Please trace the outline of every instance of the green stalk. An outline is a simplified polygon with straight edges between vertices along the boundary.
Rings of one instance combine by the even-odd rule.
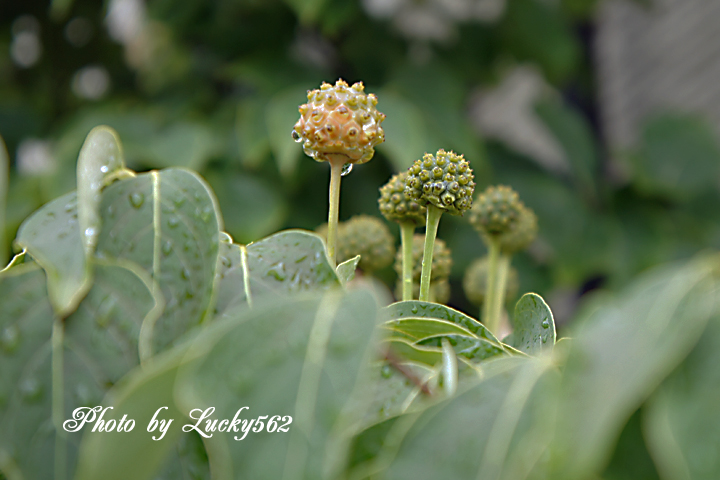
[[[491,332],[495,333],[499,325],[499,317],[495,313],[499,311],[495,304],[497,297],[498,274],[500,251],[500,244],[498,239],[493,236],[489,236],[488,247],[489,252],[488,265],[487,289],[483,306],[482,322]]]
[[[443,211],[431,204],[427,204],[427,213],[426,230],[422,266],[421,280],[419,300],[424,301],[429,301],[429,296],[431,276],[431,271],[435,237],[436,239],[438,225]]]
[[[51,340],[52,352],[51,360],[52,376],[52,419],[55,430],[54,478],[57,480],[64,480],[66,477],[67,466],[66,461],[66,433],[62,426],[64,414],[64,374],[63,348],[64,340],[64,324],[62,319],[56,318],[53,324],[53,328]]]
[[[341,174],[344,163],[342,159],[347,157],[331,155],[328,160],[331,167],[330,185],[329,192],[329,202],[328,231],[327,240],[328,254],[332,267],[335,268],[336,264],[337,231],[338,223]]]
[[[414,224],[409,222],[400,223],[402,253],[402,301],[413,300],[413,273],[413,260],[412,256],[413,236],[415,228]]]
[[[492,301],[492,307],[491,316],[494,326],[491,330],[494,334],[498,328],[499,329],[502,317],[502,314],[505,302],[507,282],[510,265],[510,256],[501,252],[498,259],[494,297]]]

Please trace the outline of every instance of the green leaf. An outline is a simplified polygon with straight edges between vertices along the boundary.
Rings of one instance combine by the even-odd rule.
[[[387,119],[382,124],[386,138],[385,142],[378,146],[378,151],[383,153],[391,162],[396,171],[405,171],[426,152],[436,152],[423,118],[422,111],[412,103],[391,91],[382,91],[377,93],[379,98],[378,109],[387,115]]]
[[[78,157],[77,172],[78,223],[86,253],[90,255],[93,253],[101,227],[101,220],[99,212],[102,190],[111,178],[117,178],[125,169],[124,157],[119,139],[116,132],[111,128],[104,126],[94,128],[88,135]]]
[[[538,354],[544,350],[552,350],[556,340],[556,331],[552,312],[541,296],[533,293],[527,293],[517,302],[513,319],[513,325],[514,329],[510,340],[506,339],[505,342],[525,353],[532,355]]]
[[[265,299],[274,299],[288,294],[306,290],[325,289],[340,286],[340,281],[330,265],[325,252],[325,246],[322,238],[311,232],[300,230],[286,230],[246,246],[234,244],[226,233],[220,249],[216,295],[215,315],[219,317],[233,316],[235,310]]]
[[[574,175],[580,192],[589,195],[592,199],[596,194],[596,187],[595,180],[598,161],[598,151],[591,127],[586,119],[576,110],[558,101],[542,101],[535,106],[536,113],[540,119],[560,143]]]
[[[720,478],[720,464],[718,460],[718,444],[716,439],[720,437],[720,419],[717,414],[717,400],[720,396],[720,372],[717,367],[720,362],[720,318],[716,315],[709,324],[698,344],[686,359],[664,383],[648,402],[644,417],[645,437],[651,454],[662,480],[672,479],[685,480]]]
[[[301,85],[288,88],[274,95],[267,104],[265,111],[265,119],[270,142],[270,147],[277,163],[278,170],[285,179],[290,179],[296,173],[297,163],[302,153],[302,147],[293,140],[290,134],[293,126],[299,118],[298,105],[305,103],[307,96],[307,85]]]
[[[0,405],[0,456],[6,459],[0,463],[0,470],[10,472],[15,467],[27,478],[56,478],[61,475],[47,459],[67,455],[67,462],[57,459],[55,465],[66,464],[69,472],[74,468],[76,448],[81,434],[63,432],[57,439],[52,419],[58,411],[61,419],[71,418],[74,408],[98,405],[107,389],[138,363],[138,337],[144,323],[152,323],[162,310],[162,299],[152,296],[150,278],[134,265],[103,261],[95,266],[95,283],[75,312],[63,320],[64,329],[58,338],[52,329],[55,318],[48,301],[43,272],[37,265],[19,265],[0,274],[0,299],[4,308],[0,311],[0,329],[3,347],[0,355],[4,370],[0,383],[3,400]],[[61,341],[58,351],[51,346],[51,339]],[[59,377],[53,378],[54,369],[59,369]],[[69,448],[61,446],[67,441]]]
[[[2,136],[0,136],[0,265],[4,265],[7,263],[9,250],[7,243],[6,208],[8,189],[9,161],[7,150]]]
[[[130,478],[139,479],[152,479],[182,435],[188,435],[181,431],[185,418],[174,399],[173,390],[179,370],[191,357],[186,358],[187,346],[181,346],[157,356],[150,365],[133,371],[111,391],[103,402],[103,406],[114,407],[105,414],[104,419],[119,421],[124,415],[136,421],[135,428],[129,432],[92,432],[90,427],[85,426],[79,453],[76,480],[104,478],[109,480]],[[159,428],[150,433],[147,429],[154,414],[162,407],[168,408],[160,410],[157,420],[173,420],[161,440],[152,440],[163,436]]]
[[[447,336],[459,356],[472,360],[477,361],[505,353],[504,349],[495,336],[478,321],[458,311],[440,304],[417,301],[404,301],[394,303],[384,309],[386,317],[390,319],[386,325],[394,330],[404,333],[407,337],[423,344],[436,346],[440,345],[441,336]],[[460,329],[454,329],[452,325],[458,325]]]
[[[24,221],[19,230],[15,242],[18,247],[23,248],[45,269],[47,276],[49,298],[55,312],[61,317],[65,317],[75,310],[91,285],[90,270],[86,259],[80,229],[78,224],[77,197],[75,192],[71,192],[48,203]]]
[[[560,415],[554,448],[555,478],[584,478],[601,471],[624,424],[656,387],[682,360],[698,341],[709,319],[718,314],[714,273],[717,263],[717,257],[703,256],[681,266],[666,267],[647,273],[620,297],[588,313],[576,321],[581,325],[572,335],[564,371],[562,400],[558,406]]]
[[[451,480],[478,478],[485,480],[531,478],[543,477],[541,472],[545,470],[543,457],[551,437],[554,420],[554,408],[560,378],[550,362],[530,357],[513,357],[488,361],[483,368],[483,379],[459,391],[457,395],[426,410],[416,417],[409,417],[406,421],[411,424],[392,463],[378,477],[392,479],[441,478]],[[382,469],[384,458],[376,465]]]
[[[163,314],[154,325],[148,325],[148,342],[141,343],[141,355],[144,359],[172,344],[176,339],[201,322],[210,306],[218,257],[219,235],[222,223],[213,194],[203,180],[196,174],[188,170],[171,168],[159,172],[155,171],[115,183],[106,188],[103,193],[100,211],[103,225],[98,241],[97,255],[102,258],[114,258],[132,261],[150,275],[160,287],[166,304]]]
[[[369,377],[368,360],[375,352],[372,341],[377,307],[372,295],[364,291],[345,292],[337,290],[320,297],[315,295],[286,300],[278,298],[273,302],[245,310],[230,322],[219,340],[199,363],[188,370],[186,382],[179,391],[186,409],[215,407],[213,418],[231,418],[244,406],[250,407],[241,414],[241,418],[251,419],[261,415],[292,415],[289,433],[251,433],[239,443],[242,433],[215,433],[231,457],[233,476],[237,478],[281,478],[284,474],[291,478],[332,478],[344,463],[349,440],[348,433],[364,414],[360,406],[369,404],[369,390],[364,387]]]
[[[648,122],[642,134],[642,145],[635,159],[637,182],[640,188],[655,193],[665,194],[683,200],[715,188],[715,179],[720,173],[720,150],[712,128],[705,122],[695,117],[666,115],[655,118]]]
[[[349,282],[354,278],[357,266],[362,256],[358,255],[340,264],[336,268],[336,273],[341,283],[341,284],[345,285]]]
[[[329,288],[340,285],[337,275],[328,260],[324,243],[321,237],[314,233],[302,230],[285,230],[247,246],[248,269],[250,289],[253,299],[266,296],[273,296],[320,288]]]

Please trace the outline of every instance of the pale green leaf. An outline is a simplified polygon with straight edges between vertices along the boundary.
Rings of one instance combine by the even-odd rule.
[[[90,271],[86,258],[81,234],[78,222],[77,197],[75,192],[71,192],[48,203],[24,221],[19,230],[15,243],[26,251],[46,270],[50,302],[57,314],[63,318],[73,312],[91,286]]]
[[[356,268],[362,256],[358,255],[340,264],[336,268],[336,273],[341,283],[345,285],[352,280],[355,276]]]
[[[513,332],[511,336],[511,341],[505,341],[525,354],[538,354],[544,350],[552,350],[556,340],[555,324],[551,310],[539,295],[532,293],[526,293],[516,304],[513,320]]]
[[[672,372],[698,341],[709,319],[718,314],[717,293],[713,270],[717,257],[703,256],[685,265],[668,267],[649,272],[621,296],[588,313],[587,317],[577,320],[581,326],[573,333],[565,363],[559,421],[554,449],[554,460],[557,471],[553,478],[582,478],[601,471],[626,421],[666,376]]]
[[[9,160],[7,150],[2,136],[0,136],[0,265],[5,265],[8,259],[9,250],[7,245],[6,206],[8,190]]]
[[[84,247],[88,255],[92,255],[102,225],[99,210],[102,191],[109,179],[117,177],[125,168],[124,158],[121,144],[116,132],[111,128],[104,126],[94,128],[88,135],[78,157],[77,174],[78,222]]]

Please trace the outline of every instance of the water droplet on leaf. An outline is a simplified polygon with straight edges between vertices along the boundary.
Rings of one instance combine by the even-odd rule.
[[[385,366],[384,364],[381,370],[381,374],[383,378],[390,378],[392,375],[392,369],[389,364],[388,366],[387,363]]]
[[[26,378],[20,383],[19,388],[20,393],[23,399],[30,402],[39,400],[42,396],[42,387],[38,380],[33,378]]]
[[[20,342],[20,333],[19,329],[14,324],[3,329],[0,335],[0,347],[4,352],[9,354],[14,352],[17,348]]]
[[[169,240],[167,240],[162,246],[162,251],[165,256],[169,255],[172,251],[173,245],[172,247],[172,242]]]
[[[136,192],[128,196],[131,204],[134,208],[139,208],[143,205],[144,201],[144,194],[140,192]]]
[[[170,228],[174,228],[178,226],[180,222],[180,220],[178,217],[174,216],[173,216],[168,219],[168,224]]]
[[[543,328],[548,329],[550,325],[548,320],[546,317],[542,322],[541,324]]]

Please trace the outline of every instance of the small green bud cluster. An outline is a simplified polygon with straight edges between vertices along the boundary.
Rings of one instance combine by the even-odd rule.
[[[426,216],[426,208],[407,195],[405,191],[406,181],[408,173],[403,172],[393,176],[385,185],[380,188],[380,197],[378,201],[380,211],[387,220],[399,223],[410,223],[417,227],[425,224]]]
[[[318,161],[327,161],[329,155],[342,155],[347,157],[346,163],[361,164],[370,160],[374,154],[374,147],[384,141],[384,132],[381,125],[386,116],[376,110],[378,100],[374,94],[365,94],[362,82],[357,82],[350,87],[344,80],[338,80],[334,86],[324,82],[320,88],[308,92],[308,103],[299,106],[301,117],[293,128],[292,136],[295,141],[303,143],[304,153]]]
[[[479,232],[491,235],[499,235],[508,232],[515,226],[523,206],[517,193],[508,186],[501,185],[488,187],[485,191],[480,194],[476,200],[471,211],[469,219],[471,223]]]
[[[479,306],[483,304],[486,298],[488,274],[488,257],[482,257],[473,261],[466,270],[463,280],[463,289],[468,300],[472,303]],[[511,267],[508,273],[506,288],[506,301],[514,299],[517,295],[519,288],[518,272],[515,268]]]
[[[343,262],[361,254],[358,267],[367,273],[379,270],[391,264],[395,253],[395,241],[387,226],[383,221],[376,217],[365,215],[359,215],[351,218],[347,221],[339,224],[338,229],[338,262]]]
[[[460,155],[440,149],[435,155],[425,154],[422,159],[418,160],[410,167],[406,181],[406,194],[420,204],[425,205],[429,203],[436,207],[455,215],[461,215],[472,207],[472,197],[475,185],[473,172],[468,162]]]
[[[433,254],[431,280],[431,297],[435,298],[430,300],[439,303],[444,303],[449,300],[450,294],[449,278],[453,264],[451,252],[444,241],[441,239],[436,239],[433,248]],[[413,276],[413,295],[416,299],[419,293],[421,275],[424,244],[424,235],[417,234],[413,236],[412,254]],[[399,251],[395,259],[394,268],[398,275],[398,282],[396,288],[396,293],[399,297],[402,290],[402,255]]]
[[[506,185],[488,187],[485,191],[478,196],[470,212],[469,221],[488,244],[491,236],[499,241],[501,250],[505,253],[511,254],[524,249],[535,239],[538,229],[537,218],[533,211],[524,205],[515,191]]]

